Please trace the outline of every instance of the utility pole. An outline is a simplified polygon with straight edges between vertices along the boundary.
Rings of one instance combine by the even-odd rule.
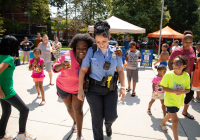
[[[164,0],[163,0],[162,5],[161,17],[160,30],[159,44],[158,54],[158,58],[160,54],[161,40],[161,32],[162,28],[163,16],[163,12],[164,4]]]

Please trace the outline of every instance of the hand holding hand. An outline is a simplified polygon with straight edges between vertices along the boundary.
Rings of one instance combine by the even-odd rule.
[[[84,101],[84,90],[79,88],[78,95],[77,96],[79,100]]]
[[[125,97],[125,89],[121,88],[120,91],[119,97],[121,97],[120,101],[122,101]]]

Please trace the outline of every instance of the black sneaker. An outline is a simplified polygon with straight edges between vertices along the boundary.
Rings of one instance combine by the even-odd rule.
[[[106,133],[109,138],[112,134],[112,128],[109,129],[109,131],[106,127]]]

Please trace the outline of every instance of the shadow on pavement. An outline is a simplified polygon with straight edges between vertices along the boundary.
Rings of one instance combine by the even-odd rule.
[[[109,137],[105,135],[104,136],[104,140],[111,140],[112,138],[113,137]]]
[[[140,103],[140,99],[139,99],[137,94],[135,97],[132,97],[130,92],[127,92],[125,96],[125,98],[122,102],[118,101],[118,106],[120,104],[132,106],[130,105],[133,105],[134,103],[139,104]]]
[[[196,102],[192,102],[191,105],[192,108],[199,113],[200,113],[200,103]]]
[[[58,96],[58,100],[56,100],[60,103],[63,103],[62,99]]]
[[[27,104],[28,107],[30,111],[36,110],[34,109],[40,106],[39,105],[36,101],[37,99],[37,98],[36,96],[36,99],[33,100],[32,103]]]
[[[71,139],[73,135],[73,133],[71,129],[63,138],[62,140],[71,140]]]
[[[160,122],[163,120],[159,118],[159,119],[156,118],[152,115],[148,115],[151,117],[152,125],[151,126],[154,130],[155,131],[160,131],[160,132],[165,134],[166,139],[168,140],[172,140],[172,139],[168,133],[164,133],[162,130],[160,126]],[[165,124],[167,125],[166,126],[169,130],[170,125]]]
[[[29,94],[33,94],[37,93],[36,89],[35,88],[35,84],[31,89],[27,89],[27,92],[31,93]],[[43,88],[45,92],[47,90],[51,88],[49,86],[51,85],[46,85],[44,86],[43,87]]]

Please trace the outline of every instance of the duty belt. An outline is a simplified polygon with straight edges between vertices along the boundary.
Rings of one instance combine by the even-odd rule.
[[[91,84],[93,84],[101,86],[107,86],[107,82],[106,85],[101,85],[104,83],[102,81],[98,81],[94,79],[91,78]]]

